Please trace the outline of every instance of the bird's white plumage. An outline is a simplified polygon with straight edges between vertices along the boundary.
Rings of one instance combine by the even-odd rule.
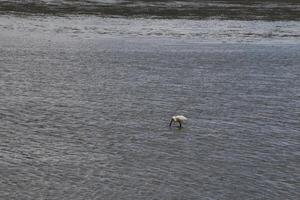
[[[173,116],[171,119],[169,126],[171,127],[173,122],[175,122],[179,123],[179,128],[183,127],[182,126],[182,122],[183,123],[188,119],[182,115],[176,115],[178,116]]]
[[[176,115],[178,116],[174,116],[171,118],[175,121],[173,122],[183,122],[187,120],[187,118],[182,115]]]

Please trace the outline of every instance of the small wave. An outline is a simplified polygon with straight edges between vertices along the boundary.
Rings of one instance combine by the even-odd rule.
[[[127,18],[116,18],[88,16],[56,17],[50,16],[45,17],[37,16],[22,17],[18,16],[1,16],[0,32],[4,35],[10,35],[22,33],[30,35],[35,34],[51,34],[69,36],[80,38],[95,38],[104,36],[115,37],[132,37],[163,38],[195,40],[198,42],[276,42],[299,43],[300,34],[299,33],[300,23],[295,21],[255,21],[255,24],[251,21],[233,20],[196,20],[174,19],[173,20],[159,19]]]

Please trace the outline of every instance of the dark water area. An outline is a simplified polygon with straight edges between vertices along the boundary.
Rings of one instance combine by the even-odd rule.
[[[238,199],[297,200],[300,195],[300,37],[299,1],[111,1],[49,1],[0,1],[0,200],[55,199],[154,199],[159,200]],[[182,114],[189,119],[182,129],[169,126],[171,115]]]
[[[139,17],[152,18],[185,19],[225,19],[248,20],[267,20],[271,21],[276,20],[300,20],[300,0],[288,0],[284,1],[274,0],[267,0],[263,1],[257,0],[227,0],[223,1],[205,0],[164,0],[160,1],[156,0],[81,0],[77,1],[71,0],[25,0],[21,1],[15,0],[0,0],[0,12],[5,14],[9,13],[26,14],[57,15],[61,16],[70,15],[81,15],[114,16]]]

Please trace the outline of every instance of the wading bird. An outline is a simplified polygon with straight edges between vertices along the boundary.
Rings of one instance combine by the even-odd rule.
[[[171,119],[169,126],[171,127],[172,123],[174,122],[178,122],[179,124],[180,129],[182,127],[182,123],[186,121],[188,119],[182,115],[176,115],[178,116],[173,116]]]

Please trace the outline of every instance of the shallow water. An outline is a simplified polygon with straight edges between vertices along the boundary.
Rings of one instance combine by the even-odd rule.
[[[50,16],[10,14],[0,15],[0,199],[221,199],[297,199],[300,195],[299,191],[300,173],[299,169],[300,65],[299,21],[190,20],[182,19],[113,18],[88,15]],[[182,129],[168,127],[170,116],[181,113],[189,119]]]

